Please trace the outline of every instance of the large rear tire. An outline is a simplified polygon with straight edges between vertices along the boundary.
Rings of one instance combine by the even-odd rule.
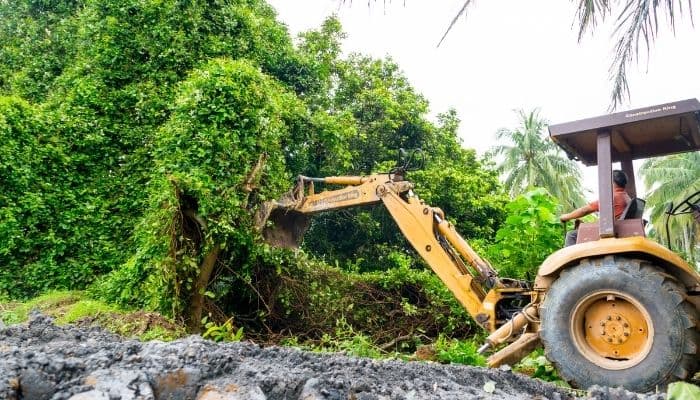
[[[544,344],[546,357],[554,364],[562,378],[579,388],[587,388],[593,385],[622,386],[629,390],[645,392],[664,386],[675,380],[691,378],[698,367],[700,342],[698,310],[685,300],[686,294],[682,286],[674,279],[646,261],[610,256],[604,258],[583,260],[579,265],[566,269],[552,285],[541,308],[541,338]]]

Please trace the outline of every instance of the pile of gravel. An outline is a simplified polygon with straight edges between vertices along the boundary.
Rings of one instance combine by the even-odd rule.
[[[56,326],[50,318],[34,313],[27,324],[0,328],[0,399],[94,399],[98,400],[135,399],[191,399],[210,400],[243,399],[261,400],[288,399],[353,399],[357,400],[386,399],[573,399],[573,392],[510,371],[419,362],[357,358],[334,354],[311,353],[289,348],[273,347],[264,348],[248,343],[217,344],[195,336],[169,343],[126,340],[97,328],[84,328],[73,326]],[[646,397],[616,389],[596,388],[589,392],[589,399],[663,399],[662,395]]]

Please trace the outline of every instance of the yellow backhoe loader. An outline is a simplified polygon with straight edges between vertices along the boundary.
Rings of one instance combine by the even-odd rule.
[[[700,102],[693,99],[551,126],[550,137],[572,158],[598,167],[600,214],[597,223],[580,224],[577,245],[564,248],[550,255],[539,268],[533,283],[497,277],[495,269],[475,252],[446,219],[442,210],[425,204],[413,191],[413,184],[404,178],[410,163],[406,163],[385,174],[315,178],[300,176],[293,190],[280,200],[266,204],[255,216],[267,242],[286,247],[298,247],[313,214],[346,208],[379,203],[384,205],[406,238],[480,326],[491,333],[479,352],[495,351],[488,359],[488,365],[514,364],[538,346],[544,346],[546,356],[556,367],[560,375],[576,387],[585,388],[594,384],[625,387],[637,391],[649,391],[675,380],[690,378],[697,371],[700,357],[700,276],[687,262],[667,248],[645,237],[642,201],[632,201],[620,220],[613,219],[612,163],[619,162],[629,178],[626,190],[632,199],[637,199],[632,160],[690,151],[700,151]],[[689,212],[700,212],[700,195],[685,201]],[[338,189],[315,192],[314,184],[342,186]]]

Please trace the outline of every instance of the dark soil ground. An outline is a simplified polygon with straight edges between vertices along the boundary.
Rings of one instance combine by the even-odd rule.
[[[194,336],[168,343],[156,341],[144,342],[124,339],[100,329],[72,326],[56,326],[51,319],[34,313],[27,324],[0,327],[0,399],[105,399],[199,399],[204,400],[227,399],[345,399],[361,400],[380,399],[573,399],[578,393],[502,369],[491,369],[430,363],[358,358],[335,354],[322,354],[281,347],[264,348],[250,343],[219,344]],[[592,399],[663,399],[663,395],[638,395],[618,389],[594,388],[583,396]]]

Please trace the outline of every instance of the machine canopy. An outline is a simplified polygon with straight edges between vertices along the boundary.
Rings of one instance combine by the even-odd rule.
[[[653,106],[549,126],[550,137],[558,145],[573,159],[578,160],[588,166],[597,165],[597,132],[611,131],[612,162],[620,161],[624,158],[639,159],[700,150],[700,103],[696,98],[681,101]]]

